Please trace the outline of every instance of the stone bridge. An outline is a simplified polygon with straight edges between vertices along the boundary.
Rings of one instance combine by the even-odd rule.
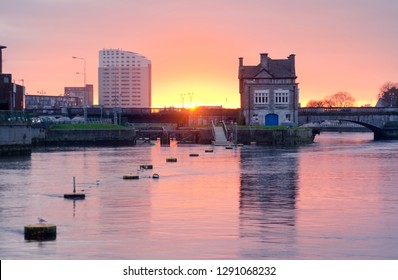
[[[299,126],[311,123],[319,123],[330,120],[355,123],[363,126],[373,131],[375,140],[390,139],[398,139],[398,108],[358,107],[346,107],[342,108],[299,108]]]

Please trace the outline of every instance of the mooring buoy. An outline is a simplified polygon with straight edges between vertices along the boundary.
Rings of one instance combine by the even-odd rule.
[[[153,169],[153,165],[152,165],[146,164],[148,165],[140,165],[140,169]]]
[[[167,157],[166,162],[177,162],[177,158],[168,158]]]
[[[192,153],[188,155],[191,157],[198,157],[199,155],[200,154]]]
[[[159,174],[155,173],[152,175],[153,180],[154,179],[159,179]]]
[[[75,177],[73,177],[73,193],[64,194],[64,199],[70,199],[81,200],[85,199],[85,194],[83,193],[76,193],[75,181]]]
[[[51,224],[43,223],[44,222],[41,223],[31,224],[24,227],[24,234],[25,240],[50,241],[56,239],[57,230],[55,225]]]
[[[137,175],[124,175],[123,178],[124,179],[126,180],[131,179],[139,179],[139,176]]]

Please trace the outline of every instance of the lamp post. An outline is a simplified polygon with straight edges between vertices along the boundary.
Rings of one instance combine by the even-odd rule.
[[[190,99],[190,108],[192,108],[192,98],[194,93],[188,93],[188,95]]]
[[[83,60],[84,64],[84,73],[83,71],[84,81],[83,98],[83,105],[84,117],[84,121],[86,124],[87,120],[87,108],[86,85],[86,62],[85,58],[77,57],[74,56],[71,58],[76,59]]]
[[[180,94],[182,101],[182,109],[184,109],[184,102],[185,94]]]

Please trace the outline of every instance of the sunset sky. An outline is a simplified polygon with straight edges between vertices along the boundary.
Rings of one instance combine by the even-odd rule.
[[[28,94],[43,92],[49,95],[62,95],[65,86],[83,86],[83,76],[75,73],[83,71],[83,61],[72,59],[73,55],[87,60],[87,83],[94,85],[96,101],[98,86],[98,51],[105,48],[117,48],[142,54],[152,61],[152,107],[182,107],[181,94],[185,94],[185,108],[191,104],[187,93],[192,93],[192,105],[221,105],[225,107],[236,108],[240,106],[238,87],[238,57],[244,57],[244,65],[258,65],[261,53],[268,53],[272,59],[285,58],[290,54],[296,54],[296,69],[300,91],[300,102],[303,107],[311,99],[320,100],[339,91],[349,92],[356,100],[358,105],[370,103],[375,106],[378,89],[387,81],[398,82],[398,1],[393,0],[227,0],[22,0],[5,1],[0,2],[0,45],[8,46],[3,52],[3,72],[12,74],[16,82],[21,84],[23,78]]]

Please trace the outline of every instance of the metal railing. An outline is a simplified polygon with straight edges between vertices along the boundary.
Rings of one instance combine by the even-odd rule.
[[[28,123],[30,122],[30,118],[28,114],[27,114],[23,111],[16,111],[0,110],[0,123],[4,123],[8,124],[15,123]]]

